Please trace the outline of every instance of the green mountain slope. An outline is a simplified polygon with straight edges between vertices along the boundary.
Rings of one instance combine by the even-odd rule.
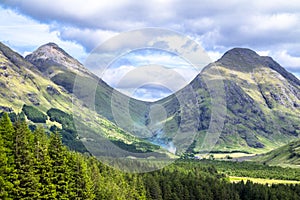
[[[253,161],[255,161],[269,165],[275,165],[284,166],[295,167],[299,168],[300,166],[300,141],[298,140],[290,143],[274,150],[260,156],[256,157]]]
[[[272,58],[260,56],[250,49],[236,48],[227,52],[217,61],[209,65],[187,86],[169,97],[153,103],[139,101],[128,97],[116,91],[89,72],[84,67],[55,44],[50,43],[39,48],[30,55],[25,58],[36,66],[38,70],[55,83],[84,102],[83,106],[92,109],[95,105],[95,111],[102,116],[120,126],[127,131],[144,138],[157,145],[177,148],[177,154],[186,150],[194,153],[209,150],[211,144],[205,144],[206,139],[212,137],[209,131],[213,120],[218,120],[222,123],[221,117],[224,117],[224,125],[220,136],[216,144],[213,148],[214,151],[247,151],[253,153],[265,152],[287,143],[292,140],[297,139],[300,132],[300,121],[299,117],[300,111],[300,81],[277,63]],[[224,88],[224,100],[226,104],[226,116],[214,116],[220,119],[210,119],[217,105],[213,102],[217,96],[212,98],[211,94],[216,94]],[[130,116],[123,118],[121,125],[111,107],[113,98],[117,98],[118,114],[125,115],[128,111]],[[163,108],[165,110],[167,118],[162,121],[155,118]],[[222,83],[221,88],[215,87],[208,87],[207,82],[213,83],[217,81]],[[92,101],[90,95],[92,91],[88,86],[96,85]],[[82,80],[76,85],[74,93],[74,81]],[[124,107],[124,102],[129,102]],[[144,130],[149,131],[144,134]]]
[[[273,149],[294,139],[298,138],[300,131],[300,121],[299,117],[300,113],[300,82],[296,77],[289,73],[277,63],[268,57],[261,57],[252,50],[239,48],[235,48],[225,53],[222,58],[206,67],[189,85],[171,96],[157,102],[167,110],[169,120],[164,127],[163,132],[160,136],[162,139],[171,141],[175,137],[174,130],[178,127],[181,109],[186,103],[180,104],[177,99],[182,99],[181,102],[187,102],[193,98],[195,103],[194,107],[199,109],[199,118],[198,133],[195,138],[189,149],[192,152],[197,152],[206,151],[203,147],[203,142],[210,124],[212,108],[210,92],[218,92],[216,88],[209,90],[204,80],[218,80],[224,82],[224,87],[227,111],[222,132],[218,141],[214,148],[215,151],[223,151],[242,150],[250,152],[264,152]],[[189,91],[191,86],[196,93],[196,98]]]
[[[59,55],[57,57],[53,53],[49,54],[54,58],[68,63],[68,67],[60,66],[50,67],[49,69],[45,66],[46,71],[41,70],[41,66],[30,63],[17,53],[13,51],[8,47],[0,43],[0,111],[9,112],[12,118],[20,117],[28,120],[30,125],[33,129],[39,125],[43,126],[49,130],[53,131],[57,130],[62,133],[63,142],[71,148],[80,151],[86,151],[84,144],[88,138],[83,138],[85,137],[78,132],[83,129],[86,131],[97,134],[105,141],[115,143],[114,147],[123,155],[119,156],[127,156],[127,151],[136,153],[151,152],[159,152],[155,155],[164,157],[166,152],[158,147],[142,140],[121,129],[112,122],[102,116],[82,105],[82,101],[73,95],[62,86],[57,84],[48,77],[49,74],[54,75],[60,74],[64,72],[77,73],[84,77],[93,76],[75,60],[70,57],[69,59]],[[51,47],[59,48],[52,44],[48,45]],[[63,56],[69,56],[64,52]],[[93,115],[93,119],[89,118]]]
[[[111,99],[113,93],[119,99],[123,101],[128,101],[130,105],[129,110],[134,120],[143,124],[145,121],[145,116],[148,111],[149,104],[138,100],[132,99],[108,86],[106,83],[90,72],[80,63],[75,59],[69,55],[62,49],[53,43],[48,43],[40,47],[31,54],[26,56],[26,60],[36,66],[44,75],[52,80],[56,84],[61,86],[69,92],[74,94],[80,99],[84,101],[85,98],[92,95],[90,87],[94,85],[95,89],[94,95],[95,101],[95,109],[99,114],[112,121],[114,121],[114,117],[111,108]],[[80,86],[75,88],[75,93],[73,90],[75,81],[80,81]],[[119,107],[125,111],[126,112],[125,108]]]

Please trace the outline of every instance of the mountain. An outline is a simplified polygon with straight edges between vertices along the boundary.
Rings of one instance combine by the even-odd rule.
[[[84,145],[86,140],[93,140],[90,138],[86,138],[79,132],[84,130],[95,135],[100,138],[111,146],[115,147],[115,152],[118,152],[121,157],[125,157],[129,155],[134,155],[138,156],[138,153],[148,152],[150,155],[155,156],[165,157],[167,152],[159,147],[148,142],[142,140],[123,130],[104,117],[84,106],[82,100],[77,98],[60,83],[55,77],[68,73],[76,75],[77,74],[81,77],[96,78],[77,61],[56,45],[52,43],[44,45],[38,49],[35,53],[36,62],[33,62],[33,55],[27,56],[28,61],[20,55],[1,43],[0,44],[0,111],[8,112],[13,121],[19,118],[28,120],[30,128],[34,129],[38,126],[43,126],[49,131],[53,131],[58,130],[62,135],[63,142],[72,149],[83,152],[89,151],[88,147]],[[109,88],[105,83],[103,86]],[[98,149],[103,150],[104,146]],[[93,116],[92,120],[89,116]],[[110,145],[110,141],[114,145]]]
[[[45,79],[36,67],[29,62],[28,62],[21,56],[18,53],[14,52],[6,46],[0,43],[0,61],[1,65],[0,70],[1,70],[0,74],[1,78],[0,82],[1,88],[1,99],[0,99],[2,107],[7,107],[6,111],[9,110],[13,111],[20,112],[23,104],[30,104],[41,107],[41,110],[45,110],[54,106],[63,110],[68,110],[67,102],[70,102],[70,96],[66,95],[61,88],[49,80]]]
[[[273,149],[299,137],[300,129],[300,120],[299,116],[300,112],[300,81],[294,76],[288,72],[271,58],[260,56],[252,50],[243,48],[235,48],[225,53],[220,59],[204,68],[202,72],[186,87],[172,95],[155,103],[163,106],[167,113],[168,121],[160,131],[162,132],[159,136],[162,140],[171,141],[176,138],[176,134],[174,134],[180,125],[179,122],[182,117],[182,108],[188,108],[192,111],[197,109],[199,116],[199,123],[193,127],[197,128],[197,133],[189,143],[192,144],[187,148],[191,152],[199,152],[208,150],[221,151],[235,151],[262,152]],[[208,140],[204,138],[210,137],[210,126],[215,118],[211,121],[213,114],[213,110],[217,108],[218,104],[212,104],[214,100],[218,95],[213,96],[210,94],[220,94],[218,97],[226,101],[222,106],[226,106],[226,116],[222,116],[223,121],[219,119],[218,123],[222,124],[224,122],[220,136],[214,147],[214,143],[208,143],[210,147],[205,144]],[[208,87],[211,82],[219,83],[218,85]],[[190,101],[194,98],[194,103]],[[181,103],[177,100],[180,99]]]
[[[133,99],[115,90],[91,73],[80,63],[55,44],[50,43],[42,46],[24,59],[20,58],[26,67],[26,69],[30,69],[53,85],[61,93],[67,97],[71,97],[78,101],[78,108],[85,109],[75,113],[78,122],[82,117],[93,127],[94,115],[106,121],[99,126],[108,123],[114,127],[118,126],[130,135],[134,135],[138,141],[147,141],[166,148],[179,154],[187,151],[191,153],[205,152],[210,150],[217,151],[245,151],[253,153],[266,152],[285,144],[292,140],[297,139],[300,132],[299,122],[300,106],[300,81],[294,76],[269,57],[260,56],[252,50],[243,48],[234,48],[225,53],[219,60],[206,66],[202,71],[190,84],[173,94],[156,102],[145,102]],[[46,102],[39,102],[41,107]],[[84,128],[78,132],[86,132]],[[108,136],[112,133],[107,130]],[[11,104],[7,102],[4,107]],[[161,115],[164,110],[165,117]]]
[[[297,140],[269,152],[265,154],[259,156],[252,160],[254,161],[269,165],[276,165],[286,167],[295,167],[299,168],[300,166],[300,140]]]
[[[65,71],[69,71],[80,75],[91,76],[92,74],[77,60],[73,58],[66,52],[56,44],[54,43],[50,43],[43,45],[31,54],[27,55],[25,58],[27,61],[33,64],[37,67],[39,71],[40,71],[45,75],[50,77],[55,76],[58,72]]]
[[[48,43],[40,47],[31,54],[27,55],[25,59],[37,67],[39,71],[52,80],[53,82],[67,90],[69,93],[73,93],[75,96],[88,104],[92,100],[87,98],[93,95],[96,101],[91,102],[91,106],[95,106],[95,110],[101,115],[114,122],[114,118],[111,108],[112,93],[119,101],[129,102],[130,106],[129,111],[132,115],[135,121],[137,121],[142,124],[145,122],[145,116],[148,111],[149,104],[138,100],[132,99],[115,90],[89,71],[78,61],[72,57],[57,45],[53,43]],[[126,109],[121,111],[125,113]],[[75,86],[76,91],[73,91]],[[124,109],[121,106],[120,109]]]

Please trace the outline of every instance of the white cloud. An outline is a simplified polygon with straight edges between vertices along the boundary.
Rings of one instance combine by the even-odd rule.
[[[120,77],[120,78],[117,82],[116,87],[119,88],[138,88],[146,84],[154,84],[161,85],[173,91],[176,91],[180,89],[187,84],[184,77],[180,74],[174,70],[158,65],[147,65],[145,66],[141,66],[137,67],[132,70],[128,71],[127,73]]]
[[[264,50],[266,51],[255,51],[261,56],[269,56],[270,55],[270,51],[268,50]]]
[[[103,30],[80,29],[78,28],[68,27],[65,27],[61,28],[52,28],[58,31],[60,31],[60,38],[67,40],[76,41],[80,41],[80,43],[85,44],[85,47],[89,50],[91,50],[106,40],[107,40],[117,34],[117,33],[113,31]]]
[[[120,80],[123,77],[132,70],[136,69],[135,68],[134,66],[130,66],[122,65],[122,66],[115,68],[109,68],[106,70],[105,71],[102,77],[101,77],[104,81],[110,85],[110,86],[115,87],[117,86]]]
[[[207,52],[209,56],[212,60],[213,61],[215,61],[219,59],[219,57],[220,59],[222,55],[223,54],[217,51],[209,51]]]
[[[278,32],[285,31],[293,31],[293,30],[297,25],[299,17],[297,14],[283,13],[279,13],[281,14],[262,15],[262,14],[251,16],[247,25],[245,25],[241,26],[241,29],[242,33],[247,34],[251,33],[252,34],[261,34],[267,31],[267,32],[274,31],[280,31]]]
[[[165,53],[161,51],[153,50],[148,50],[150,51],[145,50],[149,53],[138,53],[140,52],[129,54],[127,57],[127,59],[134,63],[139,64],[137,65],[157,64],[162,65],[169,68],[182,68],[191,67],[191,65],[186,61],[180,57],[176,55],[173,55],[169,53]]]
[[[26,55],[31,52],[37,48],[41,45],[50,42],[55,42],[73,56],[82,61],[86,56],[86,54],[82,46],[75,43],[76,42],[65,41],[60,39],[59,36],[60,33],[57,31],[52,31],[49,25],[45,24],[41,24],[33,20],[16,13],[12,11],[7,9],[2,9],[0,6],[0,16],[1,14],[0,23],[0,30],[1,34],[0,37],[0,41],[13,48],[21,54]]]
[[[294,73],[294,74],[300,81],[300,73]]]
[[[300,57],[294,57],[288,54],[289,53],[285,50],[282,51],[276,52],[275,51],[274,57],[281,65],[288,68],[293,70],[297,70],[300,71]]]
[[[178,56],[161,50],[140,49],[142,50],[133,51],[125,55],[118,58],[106,69],[99,74],[100,72],[95,69],[94,72],[99,75],[102,79],[112,86],[116,87],[120,81],[126,77],[126,81],[122,81],[123,85],[118,87],[137,87],[144,82],[153,82],[157,81],[164,82],[176,82],[181,83],[180,79],[182,79],[186,82],[173,90],[178,90],[185,84],[193,80],[199,72],[199,70],[193,67],[189,62]],[[130,85],[134,82],[135,82],[134,86]],[[129,84],[129,85],[125,86],[124,83]],[[174,80],[170,80],[171,77]]]
[[[129,96],[140,100],[147,101],[151,102],[156,101],[163,98],[169,96],[173,92],[171,91],[166,90],[162,87],[153,88],[149,87],[142,87],[140,88],[129,88],[125,89],[121,88],[117,88],[117,90]]]
[[[300,52],[300,45],[296,48],[294,44],[300,44],[300,7],[298,0],[284,0],[264,1],[259,0],[247,1],[230,0],[226,1],[212,0],[204,0],[200,2],[196,0],[187,1],[159,0],[139,1],[121,0],[113,1],[81,0],[76,1],[68,0],[48,0],[44,1],[36,0],[11,0],[1,2],[0,4],[24,15],[28,16],[27,21],[22,21],[22,27],[18,27],[2,28],[1,35],[1,40],[7,40],[17,46],[27,46],[22,51],[27,51],[38,43],[47,40],[51,38],[57,42],[71,47],[69,52],[77,58],[82,50],[78,44],[82,45],[88,52],[101,42],[119,32],[146,27],[161,27],[174,29],[198,40],[209,53],[213,60],[217,59],[220,54],[233,47],[246,47],[263,52],[267,52],[280,58],[279,63],[291,65],[294,71],[300,71],[300,68],[296,66],[297,56],[279,55],[273,52]],[[17,20],[6,15],[1,15],[1,25],[8,25]],[[61,41],[70,41],[65,44]],[[3,39],[7,37],[16,39]],[[129,41],[139,43],[138,38],[137,41]],[[25,33],[22,37],[20,33]],[[43,37],[47,39],[39,39]]]

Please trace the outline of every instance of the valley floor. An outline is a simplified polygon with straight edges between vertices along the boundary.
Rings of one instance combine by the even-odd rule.
[[[300,184],[300,181],[291,180],[287,180],[271,179],[257,178],[247,177],[243,177],[229,176],[229,179],[231,183],[235,183],[243,181],[245,182],[250,181],[254,183],[265,184],[296,184]]]

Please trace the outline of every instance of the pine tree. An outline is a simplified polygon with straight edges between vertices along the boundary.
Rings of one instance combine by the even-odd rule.
[[[14,182],[13,195],[14,199],[36,199],[39,195],[36,189],[38,185],[38,178],[35,171],[34,166],[35,160],[33,152],[33,135],[29,129],[25,121],[17,121],[15,125],[15,136],[14,147],[15,145],[14,151],[15,163],[14,178],[15,178]]]
[[[1,119],[0,120],[0,134],[3,140],[3,146],[5,147],[5,151],[8,159],[7,162],[8,165],[13,166],[14,160],[14,153],[13,155],[14,145],[15,133],[13,125],[7,113],[4,113]]]
[[[89,171],[88,173],[88,169],[87,162],[81,154],[73,152],[69,154],[68,161],[69,168],[71,169],[71,175],[72,179],[70,181],[70,185],[69,185],[75,198],[79,200],[79,199],[88,200],[94,199],[95,195],[93,193],[93,186]]]
[[[50,141],[48,151],[51,161],[51,169],[52,167],[51,176],[51,185],[52,183],[55,187],[55,191],[56,191],[55,197],[62,200],[66,200],[70,199],[70,196],[75,196],[73,195],[69,185],[72,178],[70,174],[70,169],[68,168],[67,161],[68,152],[66,148],[62,143],[60,136],[58,132],[54,133],[56,134],[51,134],[50,137]]]
[[[37,189],[39,193],[39,198],[42,199],[55,199],[56,191],[55,192],[55,187],[56,186],[51,183],[51,177],[52,173],[51,162],[50,157],[48,153],[48,146],[49,140],[43,128],[42,127],[38,127],[34,132],[34,153],[35,161],[34,166],[35,172],[36,172],[39,179],[38,187]]]
[[[6,149],[4,146],[4,142],[0,134],[0,199],[8,199],[8,196],[12,189],[13,188],[13,184],[8,180],[8,173],[10,170],[8,165],[8,159],[6,155],[7,150]]]
[[[150,199],[155,199],[159,200],[162,199],[162,195],[160,187],[158,181],[157,177],[154,176],[150,174],[147,177],[146,175],[145,185],[147,192],[147,198]]]
[[[129,199],[140,200],[146,199],[146,192],[143,181],[142,182],[142,177],[140,177],[135,174],[126,174],[126,182],[129,182],[128,192],[127,196]]]
[[[91,176],[92,185],[92,189],[94,196],[95,194],[95,199],[105,199],[105,195],[106,196],[101,188],[104,186],[104,178],[100,173],[100,171],[98,166],[99,162],[94,158],[92,157],[88,159],[89,173],[90,178]]]
[[[9,199],[8,196],[12,193],[13,185],[13,177],[12,173],[14,170],[14,162],[13,147],[14,129],[10,119],[7,113],[4,113],[1,118],[0,121],[0,180],[0,199]]]

